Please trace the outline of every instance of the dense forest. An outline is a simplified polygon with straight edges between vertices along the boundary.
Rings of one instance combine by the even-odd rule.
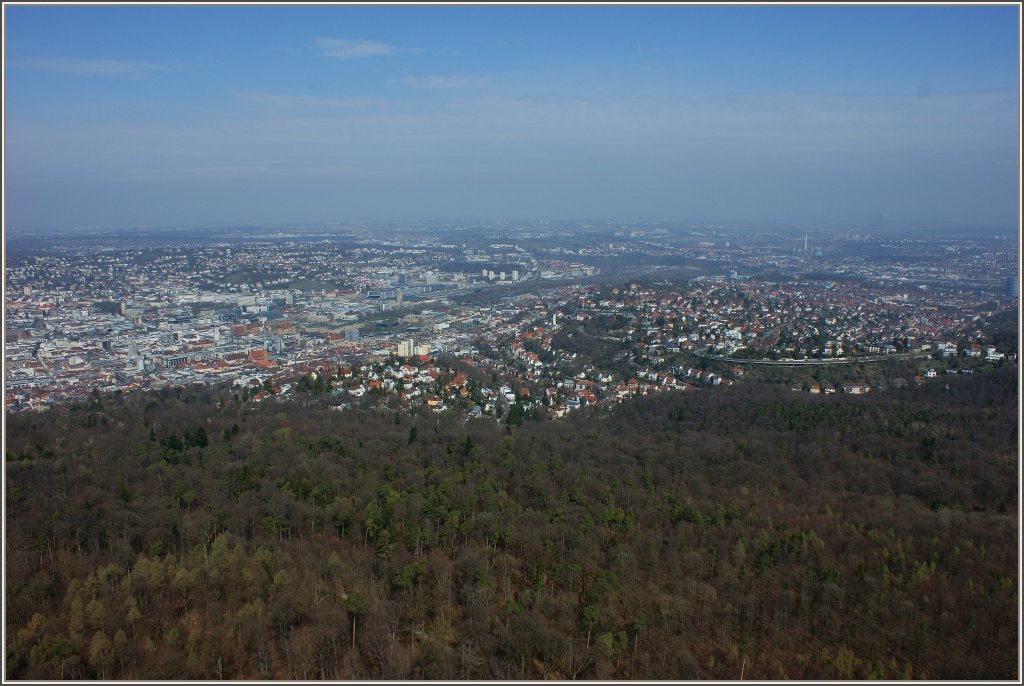
[[[6,417],[6,677],[17,679],[823,679],[1018,679],[1018,381],[1015,368],[866,396],[812,396],[753,382],[716,390],[666,393],[553,421],[528,421],[517,427],[452,416],[352,409],[340,413],[307,401],[237,404],[227,388],[171,389]]]

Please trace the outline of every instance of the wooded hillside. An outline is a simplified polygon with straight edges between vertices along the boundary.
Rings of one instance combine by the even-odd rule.
[[[813,396],[751,383],[709,392],[666,393],[556,422],[528,422],[510,429],[490,421],[323,408],[299,403],[225,404],[227,389],[178,389],[6,418],[6,677],[20,679],[347,679],[739,679],[1018,679],[1018,408],[1016,370],[1006,369],[886,394]]]

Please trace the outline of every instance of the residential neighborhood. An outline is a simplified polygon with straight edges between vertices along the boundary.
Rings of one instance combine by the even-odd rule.
[[[612,403],[637,395],[738,383],[765,365],[815,365],[911,358],[930,360],[941,369],[915,370],[879,384],[862,379],[836,383],[805,382],[797,388],[814,394],[864,393],[892,387],[907,375],[917,381],[948,372],[970,373],[977,365],[1016,364],[1016,346],[996,345],[989,327],[996,309],[1016,301],[975,290],[912,286],[897,265],[853,280],[836,268],[834,277],[741,275],[737,268],[685,278],[638,278],[618,282],[600,257],[609,250],[655,256],[670,250],[665,233],[636,231],[576,249],[551,248],[538,233],[488,234],[476,242],[456,243],[453,237],[299,241],[288,235],[277,242],[170,245],[124,249],[80,247],[19,255],[8,264],[5,306],[5,405],[8,411],[24,411],[103,394],[198,384],[230,383],[252,402],[299,392],[302,378],[331,380],[331,402],[342,410],[357,398],[394,396],[401,407],[464,412],[469,416],[563,416],[577,408]],[[699,259],[728,253],[747,272],[761,259],[753,250],[693,231],[674,253]],[[828,257],[799,251],[777,257],[770,268],[794,270]],[[963,272],[969,274],[978,257],[972,252]]]

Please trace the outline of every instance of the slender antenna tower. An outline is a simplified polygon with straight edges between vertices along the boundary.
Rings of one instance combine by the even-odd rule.
[[[808,250],[808,234],[805,233],[804,252],[806,253]]]

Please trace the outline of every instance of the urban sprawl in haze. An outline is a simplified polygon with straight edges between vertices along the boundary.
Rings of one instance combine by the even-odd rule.
[[[331,390],[339,409],[370,391],[398,395],[403,406],[500,416],[513,402],[560,417],[572,409],[643,393],[737,382],[752,365],[810,369],[823,362],[860,364],[842,383],[808,383],[810,392],[868,392],[907,382],[906,374],[885,378],[862,370],[887,356],[917,361],[917,377],[1015,361],[1016,353],[993,339],[993,313],[1016,298],[1014,246],[1003,237],[899,239],[854,232],[779,235],[702,227],[679,229],[605,225],[559,229],[435,227],[372,235],[364,231],[294,231],[233,232],[231,239],[202,244],[191,237],[131,248],[67,239],[65,247],[15,251],[8,257],[6,399],[8,410],[42,409],[62,400],[86,400],[93,394],[230,381],[255,402],[292,390],[305,375],[341,375]],[[467,377],[452,365],[458,359],[500,380],[468,390]]]

